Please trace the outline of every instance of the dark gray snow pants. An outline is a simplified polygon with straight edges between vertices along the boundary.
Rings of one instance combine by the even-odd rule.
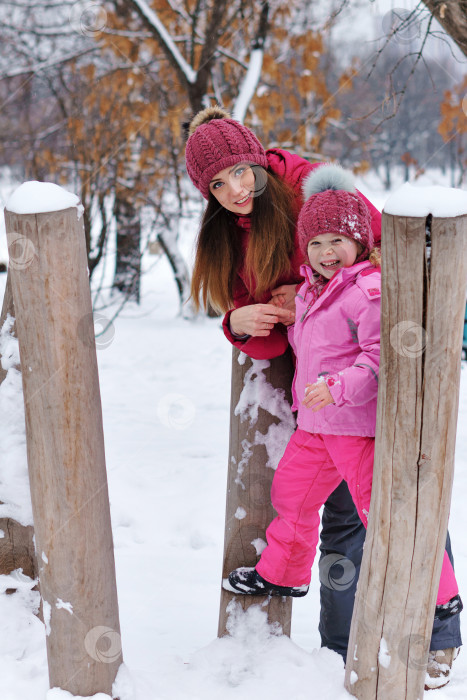
[[[322,646],[332,649],[346,658],[353,607],[363,550],[366,531],[358,515],[346,483],[342,481],[338,488],[333,492],[326,502],[323,513],[320,550],[321,554],[319,565],[321,585],[320,589],[321,607],[319,628]],[[438,650],[461,646],[460,615],[458,614],[443,620],[434,620],[434,624],[430,649]],[[449,533],[448,533],[446,547],[448,555],[453,563]]]

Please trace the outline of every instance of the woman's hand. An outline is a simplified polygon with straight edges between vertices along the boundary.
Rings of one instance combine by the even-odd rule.
[[[269,336],[271,331],[276,323],[282,323],[289,325],[294,322],[295,314],[288,310],[271,304],[253,304],[235,309],[230,316],[230,327],[233,333],[237,335],[264,336]]]
[[[271,292],[272,298],[269,303],[271,303],[281,308],[283,308],[293,312],[295,311],[295,307],[296,285],[282,285]]]
[[[311,408],[313,412],[317,412],[326,406],[335,403],[326,383],[324,382],[318,382],[313,384],[306,384],[305,397],[302,403],[306,408]]]

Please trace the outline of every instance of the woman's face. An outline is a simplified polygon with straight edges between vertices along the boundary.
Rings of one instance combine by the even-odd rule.
[[[354,240],[340,234],[332,233],[325,234],[321,234],[313,238],[308,242],[307,251],[310,264],[313,269],[327,279],[329,279],[334,275],[335,271],[343,267],[351,267],[363,248]]]
[[[251,166],[246,163],[238,163],[222,170],[215,175],[209,185],[210,191],[221,205],[227,210],[237,214],[250,214],[253,209],[255,182],[254,174]]]

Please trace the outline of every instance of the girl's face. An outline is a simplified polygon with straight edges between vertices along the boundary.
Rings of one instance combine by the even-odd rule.
[[[237,214],[250,214],[253,208],[255,185],[255,180],[252,168],[246,163],[238,163],[222,170],[214,176],[209,185],[210,191],[221,205],[227,210]]]
[[[354,240],[340,234],[332,233],[325,233],[312,238],[308,243],[307,249],[308,257],[311,267],[318,273],[327,279],[329,279],[334,275],[335,271],[343,267],[351,267],[363,248]]]

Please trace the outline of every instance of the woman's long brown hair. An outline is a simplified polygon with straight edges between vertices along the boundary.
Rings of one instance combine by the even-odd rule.
[[[290,261],[294,248],[294,232],[298,208],[293,190],[276,173],[253,165],[255,177],[255,196],[245,261],[241,249],[239,232],[235,222],[235,216],[219,204],[215,197],[210,194],[197,239],[195,261],[192,277],[191,292],[196,311],[200,306],[200,295],[205,308],[209,303],[216,311],[225,312],[233,307],[235,277],[243,266],[250,281],[249,288],[255,299],[259,299],[267,291],[272,289],[279,278],[290,270]]]

